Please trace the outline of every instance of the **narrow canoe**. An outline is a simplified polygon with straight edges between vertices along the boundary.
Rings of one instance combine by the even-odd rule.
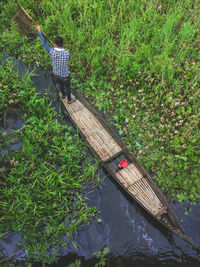
[[[94,108],[90,105],[86,99],[76,92],[72,91],[77,100],[73,104],[68,104],[66,99],[63,100],[59,91],[59,95],[62,103],[63,104],[68,116],[76,128],[77,127],[80,131],[82,136],[84,137],[92,151],[99,159],[102,165],[131,197],[150,214],[158,221],[177,235],[190,243],[193,247],[199,251],[199,249],[190,237],[187,236],[173,211],[169,205],[161,191],[158,188],[142,165],[138,161],[131,151],[127,148],[120,138],[114,133],[110,127]],[[118,163],[124,159],[129,163],[124,169],[118,169]]]

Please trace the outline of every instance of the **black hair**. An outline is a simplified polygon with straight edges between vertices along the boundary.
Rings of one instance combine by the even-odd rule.
[[[54,41],[55,41],[55,43],[58,47],[62,47],[64,42],[63,43],[63,38],[61,36],[57,36]]]

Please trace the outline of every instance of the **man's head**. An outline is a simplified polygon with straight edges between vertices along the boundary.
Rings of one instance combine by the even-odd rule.
[[[61,47],[63,47],[63,38],[61,36],[57,36],[54,41],[55,41],[56,46]]]

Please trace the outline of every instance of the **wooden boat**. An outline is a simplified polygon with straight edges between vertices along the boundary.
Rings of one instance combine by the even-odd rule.
[[[177,235],[190,243],[193,247],[199,251],[199,249],[192,240],[191,238],[186,235],[176,216],[163,195],[142,165],[138,161],[131,151],[127,148],[120,138],[113,132],[109,126],[92,106],[88,102],[88,101],[77,93],[73,91],[73,95],[78,99],[74,103],[68,104],[66,99],[63,100],[59,91],[60,98],[69,117],[73,124],[80,130],[81,134],[86,140],[93,153],[98,157],[104,167],[132,198],[158,221]],[[124,159],[127,161],[128,165],[123,169],[119,169],[118,166],[119,162]]]
[[[103,166],[124,189],[134,199],[149,213],[157,220],[176,234],[188,242],[199,251],[199,249],[191,239],[185,233],[176,216],[165,199],[162,193],[154,183],[149,175],[133,154],[124,144],[118,136],[113,132],[109,126],[89,103],[81,96],[77,93],[73,92],[77,99],[77,101],[71,104],[67,104],[67,100],[63,100],[61,97],[61,93],[59,93],[60,97],[69,117],[74,125],[80,129],[82,135],[86,140],[94,153],[100,160]],[[21,5],[17,0],[15,0],[21,11],[29,21],[35,25],[37,24]],[[118,164],[122,159],[126,159],[128,164],[124,169],[120,170],[118,168]],[[55,45],[44,32],[43,33],[52,45]]]

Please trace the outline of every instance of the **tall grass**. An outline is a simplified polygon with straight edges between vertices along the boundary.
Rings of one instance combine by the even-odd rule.
[[[149,172],[157,173],[156,181],[160,187],[165,189],[172,196],[176,195],[181,200],[198,200],[200,195],[200,187],[198,163],[199,153],[199,131],[198,127],[199,113],[199,45],[200,5],[199,1],[151,0],[130,1],[126,0],[92,1],[71,0],[67,1],[49,1],[43,0],[38,2],[21,0],[20,3],[26,8],[52,39],[57,35],[62,35],[65,40],[65,44],[71,53],[70,63],[85,80],[84,90],[80,89],[85,96],[93,98],[93,103],[97,102],[97,106],[110,116],[110,120],[117,125],[121,134],[123,130],[126,134],[124,141],[142,162]],[[1,41],[5,50],[10,51],[23,58],[34,65],[36,61],[45,68],[49,62],[47,54],[41,47],[40,41],[35,39],[28,46],[26,37],[19,37],[14,23],[8,31],[5,21],[1,27],[2,31]],[[17,7],[8,0],[9,5],[3,5],[2,19],[7,15],[10,19]],[[142,150],[136,144],[137,139],[142,142]],[[13,41],[7,41],[10,35]]]
[[[24,240],[20,245],[25,245],[25,251],[29,253],[27,258],[42,262],[43,264],[50,263],[55,261],[60,248],[67,247],[70,241],[77,246],[73,239],[73,235],[81,225],[90,223],[90,219],[95,216],[96,208],[88,207],[85,203],[85,197],[83,191],[84,186],[93,181],[95,173],[95,165],[91,166],[90,161],[86,159],[86,155],[84,152],[84,143],[79,139],[78,134],[72,135],[71,128],[61,123],[61,119],[50,106],[48,98],[40,98],[36,92],[32,84],[28,73],[20,79],[18,73],[13,69],[11,61],[6,64],[1,62],[0,65],[0,78],[1,82],[0,95],[2,101],[0,107],[0,113],[11,107],[19,108],[25,112],[25,126],[16,132],[23,145],[20,151],[9,151],[8,155],[2,156],[0,172],[1,176],[0,183],[0,202],[1,206],[0,215],[0,232],[3,233],[11,231],[22,231]],[[6,139],[7,132],[0,131],[2,139]],[[6,144],[1,140],[0,145],[0,149]],[[81,168],[83,163],[86,168]]]

